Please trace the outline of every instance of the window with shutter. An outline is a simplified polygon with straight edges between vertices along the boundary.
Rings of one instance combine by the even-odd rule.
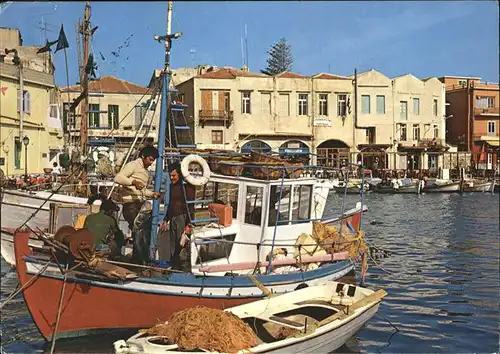
[[[413,98],[413,114],[416,115],[420,115],[420,104],[419,98]]]
[[[21,112],[21,106],[23,106],[24,110],[23,108],[24,113],[28,113],[29,114],[31,113],[30,106],[30,95],[29,91],[25,90],[23,90],[23,94],[21,98],[21,93],[19,89],[17,91],[17,112]]]
[[[280,116],[288,116],[290,115],[289,102],[289,94],[285,93],[280,93],[279,96],[279,102],[280,106],[279,113]]]
[[[319,94],[319,115],[322,116],[328,116],[328,94]]]
[[[119,127],[119,106],[117,105],[108,105],[108,128],[111,129],[118,129]]]
[[[309,95],[300,93],[299,95],[298,93],[298,115],[305,116],[309,115],[308,114],[308,99]]]
[[[370,96],[368,95],[362,95],[361,98],[362,99],[361,102],[361,113],[364,114],[370,114]]]
[[[28,114],[32,113],[31,112],[30,95],[29,91],[25,90],[24,90],[23,94],[24,108],[24,112]]]
[[[21,141],[19,137],[15,137],[14,142],[14,153],[15,167],[16,169],[20,169],[21,167],[21,159],[22,145]]]
[[[376,110],[377,108],[377,114],[385,114],[385,96],[383,95],[377,95],[376,97],[377,101],[377,105]]]
[[[272,114],[271,113],[271,93],[261,93],[261,113],[268,115]]]

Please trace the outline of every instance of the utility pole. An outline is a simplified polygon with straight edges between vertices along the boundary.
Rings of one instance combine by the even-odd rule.
[[[24,108],[25,110],[24,103],[24,83],[23,70],[23,66],[21,61],[19,58],[19,85],[20,89],[19,106],[20,111],[19,130],[19,139],[23,140],[24,134]],[[17,56],[17,52],[16,50],[15,56]]]
[[[353,153],[352,155],[353,159],[352,163],[356,163],[357,162],[356,149],[356,135],[358,127],[358,105],[357,101],[358,95],[358,85],[357,68],[355,68],[354,71],[354,78],[353,82],[354,86],[354,97],[353,101],[354,109],[353,116],[354,120],[353,129]],[[363,161],[360,162],[363,163]]]
[[[13,64],[18,65],[19,73],[19,94],[18,98],[19,110],[19,139],[22,140],[24,136],[24,86],[23,69],[22,62],[19,57],[17,49],[5,49],[5,55],[12,53],[14,54],[13,59]]]
[[[81,103],[81,110],[80,144],[81,152],[85,157],[87,154],[87,148],[88,134],[87,130],[88,120],[88,79],[87,68],[89,52],[90,19],[91,15],[90,1],[87,1],[85,7],[83,23],[81,25],[80,32],[83,36],[83,56],[81,72],[81,89],[83,96]],[[82,177],[82,181],[85,185],[87,179],[86,168]]]

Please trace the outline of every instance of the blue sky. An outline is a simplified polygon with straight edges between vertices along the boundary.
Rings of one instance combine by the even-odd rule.
[[[294,60],[293,71],[308,75],[323,72],[345,75],[351,74],[355,66],[361,71],[373,68],[390,77],[411,73],[418,77],[453,75],[480,76],[484,81],[499,82],[499,31],[498,4],[494,1],[448,1],[364,2],[360,1],[342,2],[215,2],[187,2],[175,1],[174,5],[173,30],[183,32],[184,36],[175,42],[172,54],[172,68],[184,67],[207,63],[212,65],[242,67],[241,36],[246,22],[248,31],[249,70],[258,71],[266,66],[267,49],[282,36],[292,45]],[[153,35],[165,33],[167,2],[96,2],[92,2],[92,23],[99,26],[92,44],[99,66],[99,75],[112,75],[142,85],[148,83],[154,69],[160,67],[163,59],[162,45],[153,40]],[[47,21],[49,41],[57,39],[59,28],[63,22],[70,45],[68,52],[70,84],[77,82],[77,64],[75,24],[83,14],[84,2],[14,2],[0,14],[0,27],[16,27],[21,30],[25,45],[40,45],[44,36],[39,27],[43,16]],[[63,52],[59,52],[55,55],[57,84],[63,87],[66,82]],[[118,58],[111,54],[126,42],[130,37],[130,46],[122,48]]]

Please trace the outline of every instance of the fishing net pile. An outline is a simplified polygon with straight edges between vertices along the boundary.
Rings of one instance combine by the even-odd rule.
[[[325,244],[321,246],[329,253],[347,251],[350,258],[356,261],[361,261],[362,268],[362,272],[365,273],[368,267],[366,254],[369,250],[365,241],[364,232],[360,231],[356,234],[352,234],[346,226],[342,227],[342,235],[340,235],[340,230],[334,226],[329,226],[319,222],[313,222],[313,231],[312,238],[319,244]]]
[[[240,350],[248,349],[258,344],[258,340],[254,332],[238,317],[229,312],[203,307],[198,307],[194,308],[190,308],[174,313],[165,324],[158,324],[151,328],[141,331],[149,335],[163,336],[168,342],[177,344],[181,350],[190,350],[201,349],[226,353],[234,353]]]
[[[109,157],[105,156],[106,155],[101,155],[98,160],[96,172],[101,175],[107,177],[111,177],[114,173],[114,172],[111,161],[110,161]]]

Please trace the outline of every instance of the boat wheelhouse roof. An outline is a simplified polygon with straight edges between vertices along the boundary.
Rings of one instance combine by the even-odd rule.
[[[299,184],[303,184],[312,185],[318,183],[316,178],[312,177],[286,178],[282,181],[282,178],[276,179],[260,179],[252,177],[242,176],[232,176],[214,173],[211,173],[210,181],[216,182],[231,183],[240,183],[249,182],[253,184],[260,184],[263,186],[271,185],[271,186],[284,184],[284,185]]]

